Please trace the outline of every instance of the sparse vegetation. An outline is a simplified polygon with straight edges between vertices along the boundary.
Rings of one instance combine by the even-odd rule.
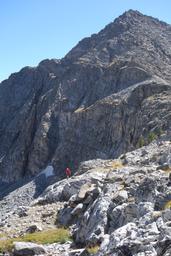
[[[171,200],[170,200],[164,205],[164,209],[170,209],[171,207]]]
[[[98,252],[100,247],[97,245],[95,245],[95,246],[87,248],[88,253],[94,255],[92,254],[96,254]]]
[[[148,135],[147,139],[148,143],[150,143],[154,140],[158,138],[157,134],[153,133],[155,132],[150,132]]]
[[[7,240],[2,239],[1,241],[0,239],[0,253],[6,252],[10,252],[11,251],[13,247],[13,242],[16,240],[12,239],[5,239]]]
[[[99,167],[92,169],[92,171],[104,173],[106,172],[107,173],[114,169],[121,168],[125,167],[123,166],[125,165],[121,162],[123,161],[115,160],[113,161],[112,161],[106,166]]]
[[[0,233],[0,238],[4,237],[6,235],[4,233]]]
[[[124,166],[122,162],[117,160],[116,160],[114,161],[113,161],[111,165],[113,167],[111,168],[117,169],[118,168],[122,168]]]
[[[145,141],[142,135],[139,139],[138,144],[138,148],[141,147],[143,147],[145,145]]]
[[[63,228],[57,228],[59,229],[45,230],[47,231],[38,232],[30,234],[26,234],[25,236],[16,238],[9,238],[1,240],[0,241],[0,252],[9,251],[11,251],[13,247],[13,242],[32,242],[40,244],[45,244],[60,243],[64,243],[72,239],[71,238],[71,237],[68,230]]]
[[[61,243],[65,243],[66,241],[71,240],[71,238],[68,230],[63,228],[57,228],[59,229],[54,229],[40,232],[32,233],[33,234],[28,234],[23,237],[24,241],[31,242],[33,242],[43,244],[49,244],[57,242]]]
[[[150,143],[154,140],[155,140],[161,136],[164,132],[162,129],[163,128],[159,128],[154,131],[148,132],[150,133],[146,136],[148,137],[144,137],[141,135],[137,143],[137,147],[139,148],[149,144]]]
[[[161,167],[161,171],[162,170],[167,173],[170,173],[171,171],[171,167],[168,166],[170,165]]]

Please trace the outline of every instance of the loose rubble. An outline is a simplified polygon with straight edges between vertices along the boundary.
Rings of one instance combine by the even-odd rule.
[[[43,193],[28,206],[20,208],[6,216],[6,220],[4,224],[1,228],[1,232],[5,230],[7,235],[13,230],[15,236],[30,232],[28,233],[44,230],[58,226],[64,226],[70,229],[73,237],[73,242],[69,242],[63,245],[57,244],[47,245],[43,245],[44,251],[44,255],[59,255],[63,256],[78,255],[90,255],[85,248],[99,245],[99,250],[96,255],[101,256],[105,255],[126,256],[132,255],[137,256],[148,255],[152,256],[161,255],[165,256],[169,255],[171,240],[171,189],[170,178],[171,168],[163,168],[169,163],[171,148],[171,142],[167,137],[159,141],[154,141],[149,145],[128,153],[121,155],[119,159],[103,160],[99,159],[82,163],[77,173],[70,178],[59,181],[47,187]],[[20,255],[17,251],[15,248],[15,255]],[[144,165],[144,159],[146,159],[146,165]]]

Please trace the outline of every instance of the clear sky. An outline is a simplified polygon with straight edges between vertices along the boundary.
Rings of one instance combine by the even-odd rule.
[[[42,60],[48,58],[62,58],[70,49],[76,45],[79,40],[99,31],[106,25],[114,20],[118,16],[128,9],[133,9],[141,11],[142,13],[156,17],[171,24],[171,0],[0,0],[0,81],[8,77],[12,73],[18,71],[25,66],[35,66]]]

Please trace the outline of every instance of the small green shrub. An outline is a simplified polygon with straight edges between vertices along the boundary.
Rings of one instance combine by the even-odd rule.
[[[141,147],[143,147],[145,145],[145,141],[143,137],[144,136],[141,136],[138,141],[138,148]]]
[[[149,144],[150,143],[154,140],[155,140],[161,136],[164,132],[161,127],[159,128],[158,128],[153,132],[148,132],[150,133],[146,136],[148,137],[146,138],[141,135],[138,141],[137,146],[139,148]]]
[[[96,245],[92,247],[88,247],[87,250],[89,254],[96,254],[98,252],[100,247],[97,245]]]
[[[13,242],[16,240],[12,239],[3,240],[5,239],[1,240],[0,241],[0,253],[7,252],[8,252],[12,251],[13,247]]]
[[[148,134],[147,141],[148,139],[148,143],[150,143],[154,140],[157,139],[158,136],[153,132],[151,132]]]

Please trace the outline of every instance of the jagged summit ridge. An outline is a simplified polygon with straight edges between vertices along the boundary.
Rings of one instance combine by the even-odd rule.
[[[124,13],[114,20],[114,22],[117,20],[122,20],[127,19],[127,21],[129,20],[133,20],[138,22],[143,20],[147,20],[155,23],[158,24],[169,26],[166,22],[162,21],[157,18],[155,18],[151,16],[142,14],[141,12],[137,10],[129,9],[129,10],[124,12]]]
[[[86,38],[81,41],[66,55],[66,59],[76,63],[80,62],[89,63],[94,65],[107,66],[117,59],[127,60],[134,59],[138,63],[142,62],[145,67],[144,59],[144,55],[147,63],[153,65],[154,59],[158,59],[157,61],[158,63],[162,62],[164,57],[166,61],[170,63],[170,53],[171,55],[169,44],[171,39],[170,29],[170,25],[148,16],[143,15],[136,11],[130,11],[126,12],[107,26],[97,34],[95,34],[88,38]],[[161,71],[156,69],[156,76]],[[149,67],[146,69],[149,70]]]

